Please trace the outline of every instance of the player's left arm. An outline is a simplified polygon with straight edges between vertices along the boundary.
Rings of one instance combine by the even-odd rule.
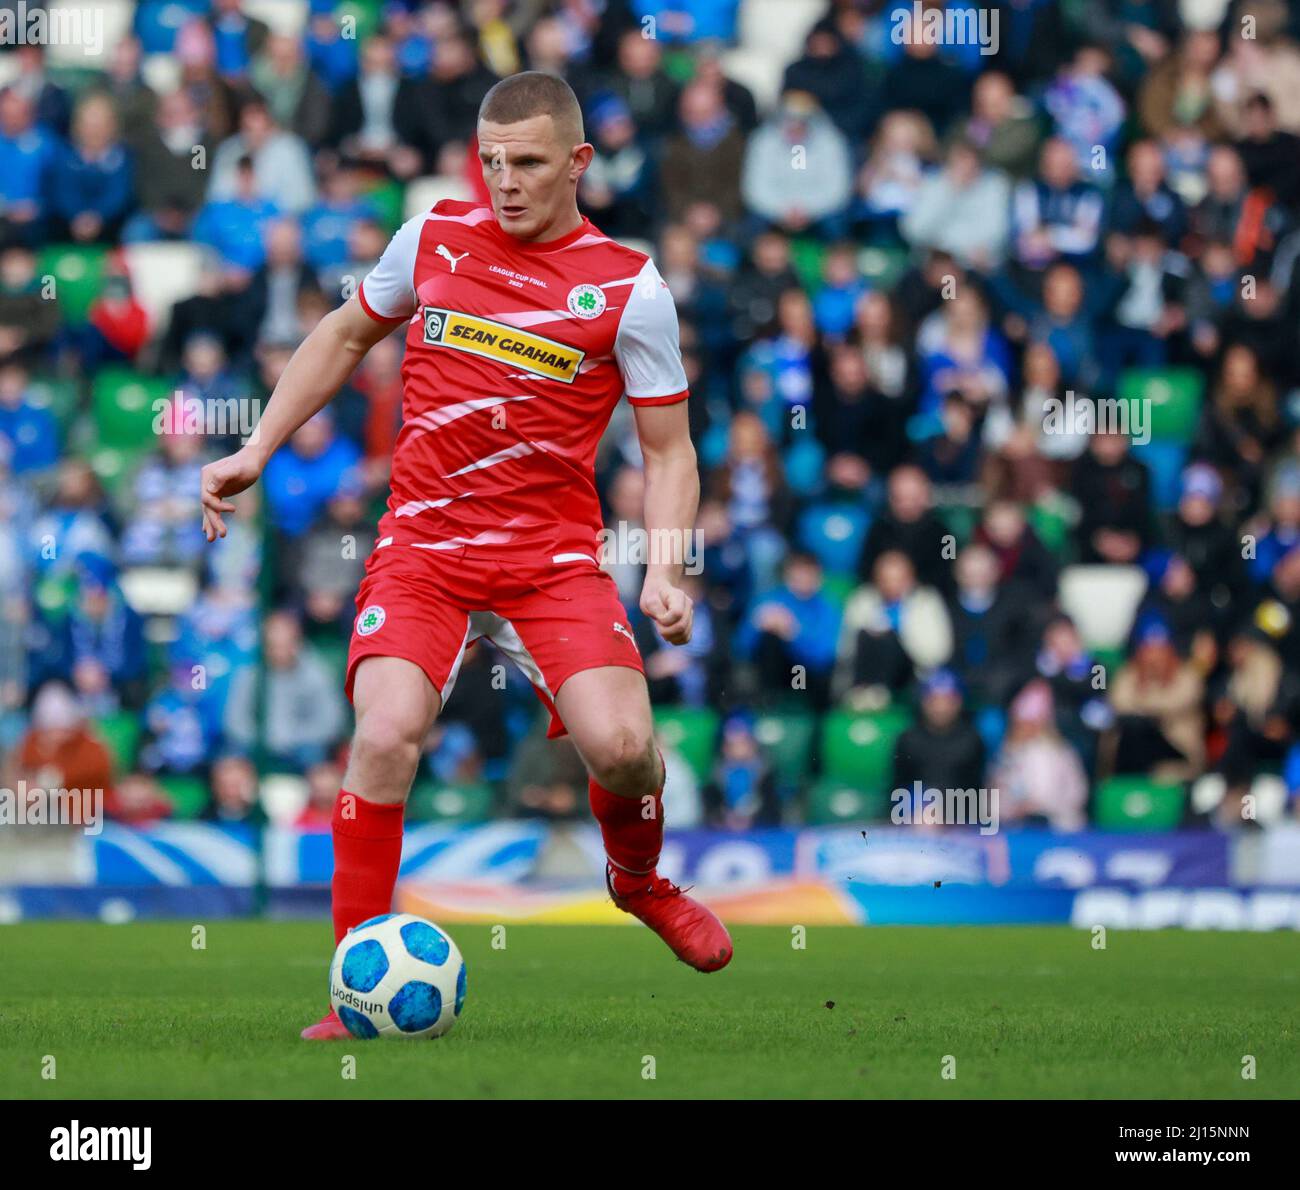
[[[678,585],[686,561],[694,555],[688,544],[695,525],[699,495],[699,481],[695,449],[690,437],[686,400],[670,404],[635,406],[635,419],[644,461],[645,492],[643,518],[650,542],[649,558],[639,608],[655,622],[660,633],[669,644],[685,644],[691,637],[693,622],[693,600]]]
[[[645,492],[643,518],[649,537],[649,561],[640,601],[641,610],[654,621],[663,639],[676,646],[690,641],[693,619],[692,599],[678,586],[688,554],[687,544],[695,524],[699,492],[696,456],[690,436],[687,409],[687,381],[681,359],[678,320],[672,296],[652,261],[646,260],[628,295],[615,343],[615,354],[634,415],[644,461]]]

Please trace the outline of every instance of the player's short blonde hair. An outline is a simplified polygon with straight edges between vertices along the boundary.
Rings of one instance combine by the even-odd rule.
[[[508,125],[543,115],[551,117],[558,136],[571,145],[582,144],[585,138],[581,107],[573,90],[563,78],[541,71],[525,71],[503,78],[487,92],[480,106],[478,120],[497,124]]]

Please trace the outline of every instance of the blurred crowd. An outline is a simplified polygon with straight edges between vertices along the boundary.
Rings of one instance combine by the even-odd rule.
[[[353,291],[403,219],[442,197],[482,197],[472,143],[478,102],[497,78],[526,67],[563,74],[581,98],[595,157],[579,188],[583,209],[604,232],[652,251],[678,305],[702,482],[698,553],[683,581],[698,606],[691,645],[667,649],[637,610],[641,566],[611,556],[666,729],[672,822],[733,828],[881,816],[887,807],[829,793],[869,770],[879,789],[997,787],[1003,818],[1067,829],[1143,821],[1144,804],[1174,805],[1170,824],[1242,829],[1297,811],[1300,787],[1300,9],[1274,0],[1022,0],[982,7],[999,18],[996,48],[895,38],[902,3],[733,0],[365,0],[245,1],[142,0],[95,70],[50,61],[42,46],[3,47],[0,77],[0,731],[4,781],[106,789],[116,817],[328,820],[350,730],[341,669],[401,410],[400,335],[377,345],[336,400],[277,454],[215,548],[201,542],[198,469],[239,441],[239,425],[197,434],[175,415],[157,433],[139,403],[161,392],[181,412],[264,402],[298,342]],[[529,685],[485,645],[470,651],[451,704],[429,738],[411,813],[454,820],[506,814],[582,816],[586,781],[572,748],[547,742]],[[631,411],[620,407],[602,446],[597,474],[609,525],[639,525],[643,484]],[[1124,401],[1133,423],[1102,425],[1059,406],[1067,397]],[[1102,799],[1106,789],[1143,793],[1137,809]]]

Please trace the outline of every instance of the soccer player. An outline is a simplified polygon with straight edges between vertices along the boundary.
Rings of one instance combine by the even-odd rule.
[[[333,917],[336,942],[360,922],[390,911],[401,851],[404,807],[428,730],[450,696],[466,648],[487,637],[525,672],[552,716],[549,736],[570,734],[589,771],[589,800],[605,841],[607,887],[615,904],[654,929],[680,959],[701,972],[717,971],[732,958],[732,942],[718,917],[656,872],[662,840],[663,762],[657,750],[643,665],[613,582],[596,561],[602,516],[594,481],[594,456],[613,409],[624,392],[633,408],[645,471],[644,523],[652,541],[685,540],[697,513],[698,481],[673,299],[650,259],[603,236],[577,209],[576,185],[592,159],[576,97],[563,79],[526,71],[502,80],[483,98],[478,121],[479,155],[492,206],[445,199],[402,225],[354,296],[322,320],[291,358],[248,445],[202,470],[203,527],[208,541],[225,535],[229,498],[254,484],[272,454],[334,395],[369,349],[399,326],[405,327],[403,424],[394,450],[390,498],[358,597],[346,679],[356,718],[348,768],[333,816]],[[677,586],[684,550],[650,556],[639,604],[667,643],[682,645],[692,636],[692,600]],[[333,1011],[302,1033],[309,1040],[348,1036]]]

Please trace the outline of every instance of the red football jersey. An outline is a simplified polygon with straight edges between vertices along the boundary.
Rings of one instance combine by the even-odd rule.
[[[358,291],[362,306],[377,321],[409,321],[403,370],[403,424],[394,449],[391,499],[379,530],[380,542],[436,550],[469,550],[478,557],[556,562],[596,559],[601,516],[594,478],[595,451],[620,395],[637,405],[665,404],[687,399],[675,307],[665,283],[648,256],[612,241],[586,220],[567,236],[544,243],[520,242],[500,228],[490,207],[446,199],[403,225]]]

